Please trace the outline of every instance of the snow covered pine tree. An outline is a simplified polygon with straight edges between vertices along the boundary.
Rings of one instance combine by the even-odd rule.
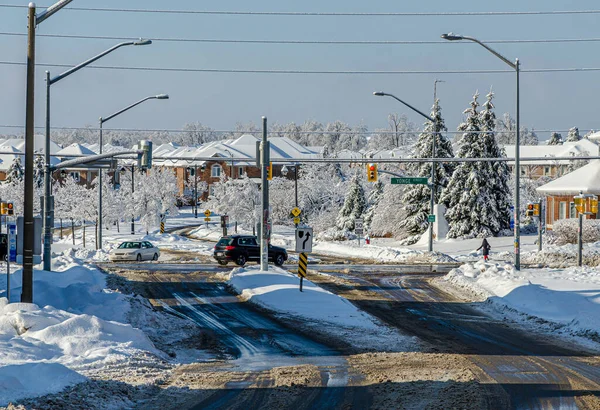
[[[440,201],[450,204],[446,216],[450,228],[448,234],[448,238],[471,237],[481,237],[492,236],[501,229],[500,217],[497,206],[495,191],[495,171],[491,163],[486,161],[479,162],[461,162],[456,168],[446,188],[443,192]],[[463,132],[457,157],[464,158],[485,158],[488,154],[484,138],[480,136],[481,126],[481,119],[477,110],[479,105],[477,101],[478,96],[476,92],[470,107],[463,112],[467,115],[465,122],[459,125],[458,130]]]
[[[430,189],[428,185],[415,185],[406,186],[402,199],[406,216],[400,223],[400,228],[406,232],[407,244],[415,243],[428,227],[428,216],[430,212]],[[424,129],[417,141],[413,158],[432,158],[432,142],[435,137],[435,158],[450,158],[454,157],[452,146],[449,140],[442,136],[441,132],[446,129],[444,121],[441,115],[441,108],[437,99],[432,107],[431,116],[436,122],[426,121]],[[436,181],[434,203],[439,203],[441,193],[448,183],[454,169],[454,163],[440,163],[435,166],[436,173],[435,182]],[[431,162],[409,164],[408,170],[409,176],[430,178],[431,174]]]

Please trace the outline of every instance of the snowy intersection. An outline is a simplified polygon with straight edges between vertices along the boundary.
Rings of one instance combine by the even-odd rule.
[[[50,401],[72,396],[59,393],[66,387],[77,401],[88,393],[96,394],[102,380],[115,380],[128,386],[109,400],[88,398],[81,403],[96,408],[134,408],[143,403],[153,403],[165,383],[174,386],[193,373],[199,388],[207,381],[192,371],[194,363],[203,364],[205,373],[217,371],[224,357],[239,370],[269,371],[269,380],[285,380],[272,369],[287,365],[295,377],[302,374],[308,379],[330,377],[332,384],[351,385],[357,361],[364,367],[364,352],[379,352],[392,361],[399,359],[396,355],[420,355],[425,346],[418,339],[400,332],[341,297],[307,280],[304,293],[297,292],[298,278],[282,269],[262,273],[254,267],[229,269],[207,277],[199,292],[174,293],[172,298],[156,298],[149,303],[132,283],[144,283],[145,276],[136,277],[136,281],[122,280],[118,273],[106,276],[88,263],[106,260],[106,253],[70,248],[68,238],[57,247],[53,273],[36,270],[35,305],[16,304],[20,285],[17,272],[11,275],[11,304],[0,303],[0,352],[0,406],[30,397],[30,405],[43,407]],[[556,334],[567,340],[573,340],[597,351],[600,305],[598,294],[600,278],[596,268],[524,269],[518,273],[503,261],[483,264],[474,250],[476,243],[452,242],[435,244],[440,254],[429,255],[417,246],[402,249],[384,240],[372,245],[318,243],[316,249],[325,254],[384,262],[405,262],[418,255],[420,262],[435,263],[470,260],[434,282],[472,302],[487,302],[479,308],[499,320],[506,318],[540,333]],[[247,333],[258,321],[239,314],[228,322],[214,320],[225,312],[217,310],[227,305],[244,307],[244,303],[253,304],[277,320],[303,330],[302,334],[315,334],[321,342],[346,341],[346,349],[354,354],[343,359],[334,358],[339,354],[324,347],[304,350],[302,360],[289,360],[292,343],[280,345],[277,359],[269,358],[272,348],[261,350],[265,340]],[[145,237],[162,247],[210,256],[212,244],[172,234],[162,236],[154,234]],[[250,356],[211,348],[211,343],[228,333],[232,328],[239,345],[246,346]],[[470,368],[462,357],[444,358],[458,365],[457,369],[450,370],[451,380],[472,383],[473,379],[457,371],[458,367]],[[220,229],[195,228],[190,238],[218,239]],[[493,248],[498,250],[491,260],[502,258],[502,238],[494,238]],[[291,240],[285,231],[275,236],[275,242],[288,246]],[[173,228],[195,222],[185,217],[171,222]],[[109,238],[112,247],[127,235],[115,235]],[[238,333],[239,320],[247,320],[248,330]],[[235,298],[219,283],[228,285],[240,298]],[[329,364],[335,373],[318,364],[319,360]],[[316,361],[309,358],[322,348],[329,353],[318,353]],[[6,276],[2,275],[0,287],[6,288]],[[280,336],[290,332],[277,327]],[[27,383],[36,374],[36,384]],[[165,272],[163,279],[177,272]],[[430,365],[439,372],[437,362]],[[207,289],[220,293],[211,296]],[[533,242],[529,252],[535,255]]]

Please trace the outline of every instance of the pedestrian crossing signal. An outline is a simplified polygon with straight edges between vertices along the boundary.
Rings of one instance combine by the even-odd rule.
[[[534,216],[534,204],[530,204],[532,203],[528,204],[527,205],[527,209],[525,213],[526,218],[527,217],[530,217]]]
[[[372,163],[367,165],[367,176],[368,182],[377,182],[378,176],[377,164]]]
[[[8,204],[7,202],[7,215],[14,215],[14,207],[13,203],[9,202]]]
[[[272,162],[270,162],[268,167],[267,168],[267,180],[272,180],[273,168]]]

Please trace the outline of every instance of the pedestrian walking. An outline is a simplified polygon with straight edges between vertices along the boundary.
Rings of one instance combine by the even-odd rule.
[[[478,252],[481,248],[484,257],[484,261],[487,262],[489,258],[489,252],[491,248],[491,247],[486,238],[484,238],[482,243],[481,245],[477,250]]]

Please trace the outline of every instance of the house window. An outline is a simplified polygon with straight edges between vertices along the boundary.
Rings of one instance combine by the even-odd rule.
[[[238,177],[239,177],[243,176],[245,172],[244,171],[244,167],[240,167],[242,166],[238,167],[238,175],[237,173]]]
[[[211,169],[211,177],[220,177],[221,175],[221,166],[219,165],[213,165]]]
[[[80,182],[80,172],[76,171],[73,171],[69,173],[69,176],[75,180],[75,182]]]
[[[210,185],[209,188],[209,196],[214,196],[215,194],[215,187],[214,185]]]
[[[546,176],[550,176],[551,174],[551,168],[549,166],[545,166],[544,169],[544,175]]]
[[[576,207],[574,202],[570,202],[570,218],[576,218],[578,217]]]
[[[565,202],[559,202],[559,212],[558,219],[566,219],[567,217],[566,213],[567,211],[567,203]]]

